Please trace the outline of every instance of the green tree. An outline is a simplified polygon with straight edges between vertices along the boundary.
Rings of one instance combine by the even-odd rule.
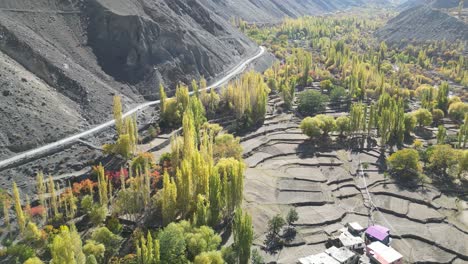
[[[83,250],[84,254],[88,257],[92,255],[97,260],[103,261],[104,259],[105,249],[106,251],[104,244],[100,243],[95,242],[97,241],[91,240],[87,240],[84,246],[83,245]]]
[[[28,259],[23,263],[26,264],[43,264],[43,262],[37,257],[33,257]]]
[[[222,194],[227,215],[231,216],[235,209],[241,206],[243,198],[244,174],[245,166],[242,161],[237,160],[232,158],[222,159],[216,165],[214,169],[220,176],[222,183]]]
[[[329,80],[324,80],[320,82],[320,87],[322,91],[325,90],[330,91],[333,86],[332,82]]]
[[[351,129],[351,125],[349,117],[345,116],[341,116],[336,119],[336,124],[337,130],[340,134],[341,136],[346,135],[349,133]]]
[[[295,208],[291,208],[288,212],[286,219],[287,224],[290,226],[292,226],[295,222],[299,220],[299,216]]]
[[[36,180],[36,189],[40,205],[43,206],[44,209],[42,214],[43,220],[44,221],[46,220],[47,216],[47,207],[45,195],[46,191],[46,185],[44,181],[44,176],[42,172],[43,171],[41,171],[37,173]]]
[[[61,226],[60,233],[55,236],[51,245],[50,246],[50,250],[52,258],[51,261],[52,264],[83,264],[87,261],[84,252],[83,254],[82,246],[82,242],[80,237],[74,225],[69,228],[66,226]]]
[[[22,233],[25,231],[26,223],[26,218],[24,214],[23,209],[21,205],[21,200],[18,188],[16,182],[13,182],[13,194],[15,205],[15,210],[19,228],[21,233]]]
[[[122,117],[122,110],[121,97],[117,95],[113,97],[113,114],[114,116],[117,133],[117,135],[119,135],[123,134],[125,129]]]
[[[177,195],[177,188],[172,178],[170,178],[168,173],[165,170],[163,178],[162,201],[162,210],[163,224],[167,224],[171,222],[175,219],[176,215]]]
[[[443,82],[440,86],[438,90],[437,97],[437,108],[442,110],[443,112],[447,112],[448,108],[448,100],[449,90],[449,86],[447,82]]]
[[[455,103],[450,104],[448,112],[449,117],[453,120],[457,121],[461,121],[468,112],[468,103],[459,102],[455,102]]]
[[[108,183],[107,179],[105,175],[104,167],[100,163],[95,169],[95,171],[97,175],[98,183],[99,197],[99,201],[102,206],[107,206],[108,202]]]
[[[458,161],[458,152],[449,145],[435,145],[429,155],[428,161],[429,161],[428,167],[434,172],[444,174],[442,175],[447,175],[447,170],[450,168],[455,168]]]
[[[404,118],[405,132],[408,136],[415,128],[417,123],[417,119],[416,118],[413,114],[409,113],[405,113]]]
[[[240,144],[240,138],[235,137],[231,134],[226,133],[216,136],[215,141],[213,148],[213,156],[216,161],[222,158],[234,158],[238,160],[241,160],[243,150]]]
[[[160,232],[158,237],[160,242],[160,259],[161,263],[187,264],[186,249],[186,244],[184,236],[184,230],[182,226],[174,223],[171,223],[165,228]]]
[[[238,208],[235,213],[233,224],[234,246],[237,252],[238,256],[238,260],[239,264],[246,264],[249,262],[251,251],[251,247],[253,240],[253,232],[252,221],[251,216],[246,213],[242,213],[242,209]]]
[[[282,229],[286,223],[286,222],[282,216],[278,214],[269,220],[268,225],[268,227],[269,233],[279,236],[279,234]]]
[[[300,128],[304,134],[311,138],[314,138],[320,136],[322,132],[321,129],[322,125],[322,121],[316,118],[311,117],[307,117],[300,123]]]
[[[319,92],[311,90],[309,90],[304,92],[299,95],[298,110],[301,114],[309,116],[313,115],[317,113],[325,110],[325,105],[328,101],[328,97],[325,95],[323,95]]]
[[[256,249],[255,248],[252,252],[252,264],[265,264],[265,262],[263,258],[260,254],[258,250]]]
[[[212,251],[208,252],[204,252],[199,255],[195,257],[194,264],[223,264],[225,263],[222,256],[221,252],[217,251]]]
[[[198,255],[205,252],[215,251],[219,246],[221,242],[221,237],[213,231],[214,230],[206,226],[202,226],[198,228],[194,228],[187,222],[183,222],[179,224],[185,228],[185,238],[189,260],[193,260]]]
[[[445,142],[445,140],[447,136],[447,132],[446,128],[442,125],[441,124],[438,128],[437,137],[437,144],[444,144]]]
[[[328,136],[328,134],[336,129],[336,122],[333,116],[325,115],[321,114],[314,117],[321,121],[320,124],[320,128],[325,136]]]
[[[105,258],[108,259],[112,256],[116,254],[119,250],[122,239],[123,238],[113,233],[106,227],[100,227],[93,232],[91,236],[91,240],[97,241],[96,242],[104,245],[105,249]]]
[[[394,153],[389,157],[387,159],[387,164],[391,173],[395,175],[399,176],[405,179],[409,179],[418,175],[421,171],[421,167],[419,163],[419,154],[416,150],[412,149],[404,149],[398,151]]]
[[[196,211],[193,218],[194,218],[194,225],[199,227],[200,226],[206,225],[208,221],[208,214],[209,204],[205,197],[203,195],[199,194],[198,194],[197,198],[196,207]]]
[[[210,177],[209,184],[209,222],[208,220],[209,225],[213,227],[217,225],[219,223],[222,207],[222,198],[221,194],[222,190],[221,181],[219,174],[216,170]]]
[[[336,87],[332,89],[330,95],[330,101],[333,102],[340,102],[347,99],[347,93],[345,89],[346,88],[340,87]]]
[[[423,109],[419,109],[414,112],[413,113],[414,117],[416,118],[417,122],[420,127],[430,125],[432,122],[432,115],[430,111],[429,113],[429,110],[422,108]]]
[[[161,263],[160,258],[160,245],[159,240],[155,239],[153,239],[150,232],[148,232],[146,240],[143,235],[137,245],[137,255],[138,263],[145,264],[157,264]]]
[[[437,125],[441,122],[444,117],[444,112],[442,110],[438,109],[433,109],[432,114],[433,120],[436,125]]]

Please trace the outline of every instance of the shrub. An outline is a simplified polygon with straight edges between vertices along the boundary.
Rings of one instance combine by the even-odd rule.
[[[310,116],[325,110],[325,105],[327,101],[328,103],[328,97],[316,91],[309,90],[300,94],[299,97],[298,110],[301,114]]]
[[[321,125],[321,121],[316,118],[308,117],[301,122],[300,127],[300,128],[304,134],[311,138],[317,137],[321,135],[321,128],[320,130]]]
[[[416,176],[422,171],[421,167],[419,163],[419,154],[416,150],[412,149],[404,149],[398,151],[394,153],[389,157],[387,159],[387,164],[391,173],[397,176],[408,179]]]

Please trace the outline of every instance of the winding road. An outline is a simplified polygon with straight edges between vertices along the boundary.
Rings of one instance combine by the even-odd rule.
[[[103,130],[115,124],[115,118],[102,124],[90,129],[55,142],[27,151],[4,160],[0,161],[0,169],[7,167],[26,159],[30,159],[34,157],[59,148],[71,143],[78,141],[79,139]],[[245,70],[248,64],[249,64],[260,57],[265,53],[265,47],[260,47],[259,51],[252,57],[240,63],[227,73],[224,77],[207,87],[205,90],[209,90],[213,88],[216,88],[224,84]],[[148,107],[159,104],[160,100],[143,103],[133,108],[123,114],[124,118]],[[193,91],[189,93],[192,95]]]

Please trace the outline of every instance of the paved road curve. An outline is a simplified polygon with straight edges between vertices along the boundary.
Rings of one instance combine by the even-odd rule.
[[[67,144],[75,142],[81,138],[85,137],[100,131],[111,126],[115,124],[115,120],[113,119],[95,127],[80,133],[71,136],[55,142],[48,144],[38,148],[30,150],[7,159],[0,161],[0,169],[5,167],[16,163],[25,159],[29,159],[36,156],[44,153],[61,147]],[[235,67],[225,76],[213,84],[207,87],[206,90],[219,87],[224,84],[243,71],[244,71],[247,65],[258,58],[263,55],[265,51],[265,47],[260,47],[259,51],[252,57],[242,62]],[[160,100],[149,102],[139,105],[134,108],[123,114],[123,117],[126,117],[135,113],[150,106],[156,105],[160,103]],[[189,93],[193,95],[193,91]]]

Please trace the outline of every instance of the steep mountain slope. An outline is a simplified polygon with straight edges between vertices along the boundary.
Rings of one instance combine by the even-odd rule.
[[[189,82],[193,78],[204,76],[210,79],[238,63],[243,58],[257,52],[257,46],[231,26],[227,21],[211,13],[196,0],[96,0],[80,1],[42,0],[7,0],[0,3],[0,120],[2,127],[0,134],[1,155],[6,155],[11,151],[21,151],[62,137],[109,118],[112,95],[123,94],[125,105],[143,101],[142,95],[148,98],[155,98],[158,84],[163,83],[172,86],[179,81]]]
[[[268,22],[276,22],[287,16],[292,17],[296,17],[304,15],[313,15],[327,13],[370,4],[389,4],[389,0],[301,0],[290,0],[286,1],[282,0],[230,0],[226,1],[214,0],[201,0],[203,4],[213,10],[221,16],[227,19],[234,17],[239,17],[249,22],[259,22],[263,23]]]
[[[468,27],[466,23],[448,14],[424,5],[418,5],[402,12],[397,16],[389,21],[387,25],[377,31],[376,36],[382,40],[389,42],[399,42],[402,40],[424,41],[429,40],[445,40],[449,41],[462,40],[468,40]]]
[[[180,81],[187,83],[202,76],[209,79],[221,74],[239,62],[257,51],[257,46],[228,22],[231,17],[241,17],[245,20],[267,22],[278,21],[285,16],[294,16],[330,12],[370,3],[387,4],[387,0],[287,0],[68,0],[2,0],[0,4],[0,119],[2,125],[0,132],[0,158],[56,140],[106,120],[110,117],[112,96],[121,93],[126,107],[157,97],[159,83],[172,89]]]
[[[398,10],[402,11],[416,6],[422,5],[426,5],[430,6],[434,8],[455,8],[459,6],[459,0],[409,0],[403,3],[402,3],[398,6]],[[466,0],[464,3],[464,8],[468,7],[468,3]]]

